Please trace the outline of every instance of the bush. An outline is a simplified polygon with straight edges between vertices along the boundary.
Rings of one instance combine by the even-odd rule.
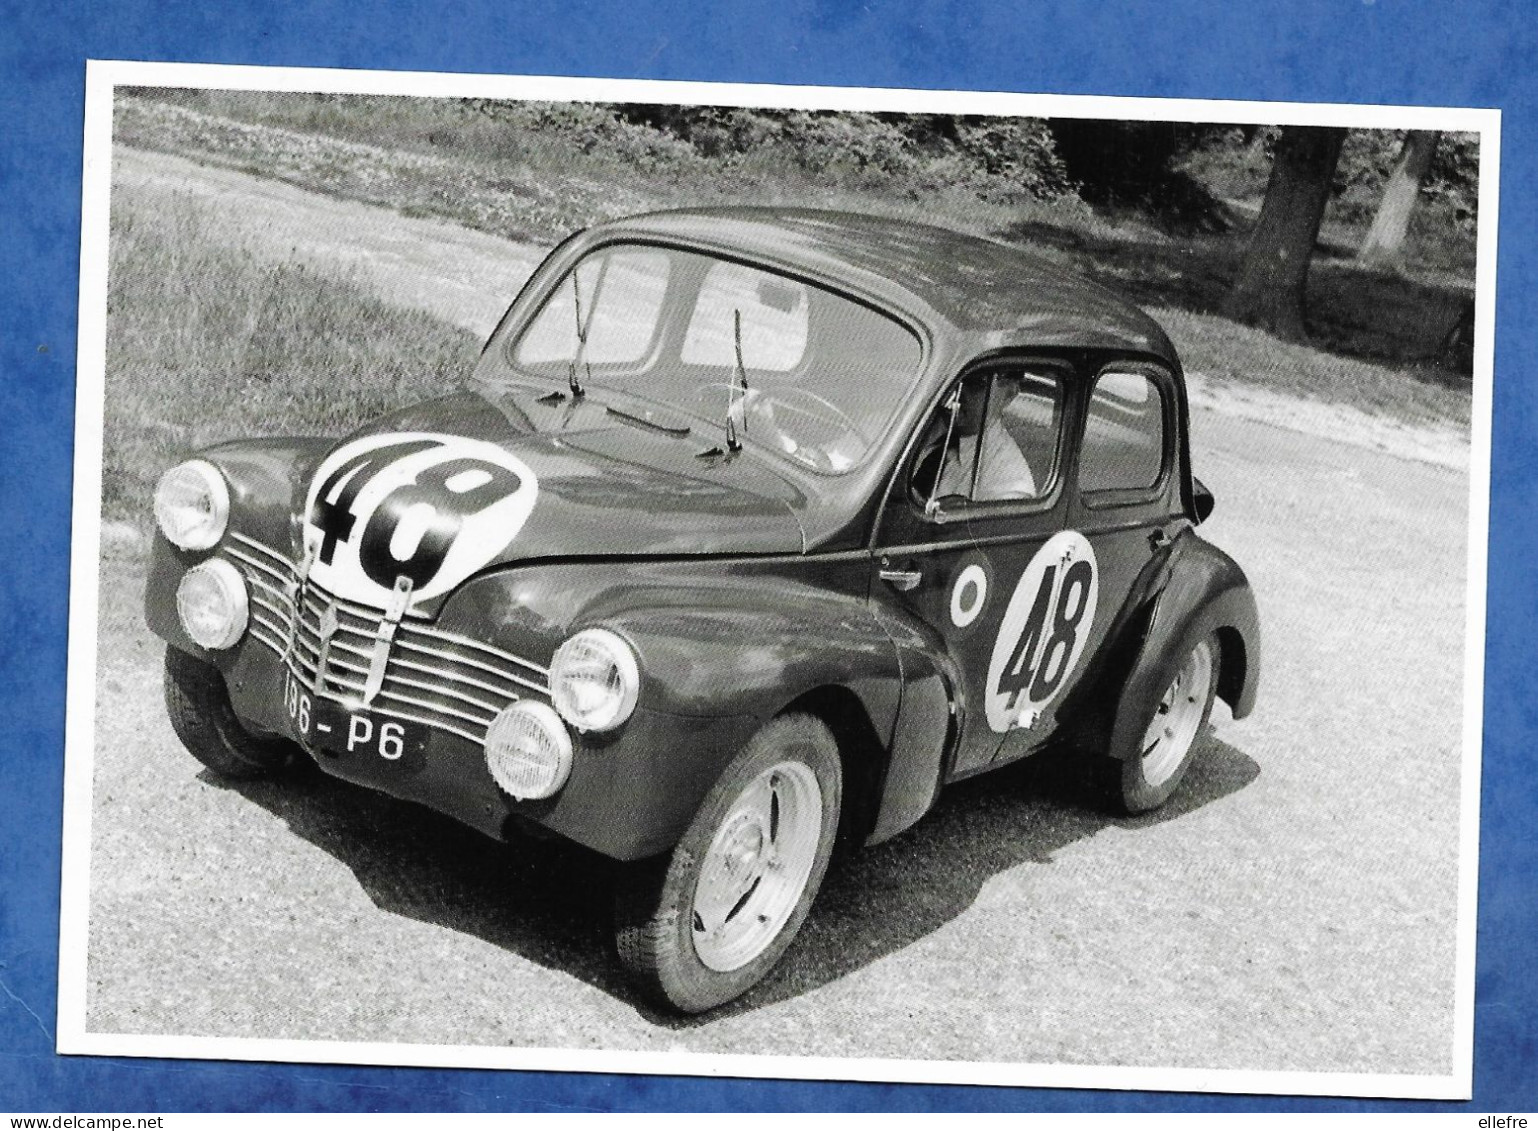
[[[1051,199],[1076,194],[1077,188],[1058,152],[1048,123],[1042,120],[1010,118],[964,118],[957,123],[956,141],[959,151],[991,177],[1006,179],[1024,193],[1039,199]]]
[[[627,122],[660,131],[690,145],[699,156],[736,168],[777,166],[813,176],[922,191],[939,187],[964,187],[991,199],[1016,195],[1048,200],[1074,195],[1074,186],[1057,154],[1046,122],[1033,119],[971,116],[776,110],[722,107],[632,105],[613,106],[614,115]]]

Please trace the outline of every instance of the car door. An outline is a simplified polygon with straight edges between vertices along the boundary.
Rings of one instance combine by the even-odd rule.
[[[998,756],[1004,735],[1021,726],[1041,731],[1043,698],[1031,698],[1042,667],[1037,654],[1052,647],[1057,653],[1042,680],[1053,700],[1071,672],[1072,648],[1048,644],[1053,628],[1042,613],[1017,597],[1028,574],[1054,598],[1074,563],[1055,558],[1064,547],[1054,544],[1065,512],[1063,440],[1072,373],[1062,363],[1036,358],[1004,358],[971,367],[942,398],[895,477],[876,538],[874,600],[922,624],[949,673],[959,729],[951,777],[985,768]],[[1072,600],[1084,601],[1080,572],[1065,586]],[[1037,625],[1026,656],[1018,645],[1033,618]]]
[[[1087,540],[1096,559],[1102,609],[1089,644],[1091,659],[1104,643],[1104,633],[1117,616],[1139,576],[1170,539],[1182,519],[1178,480],[1179,402],[1173,375],[1167,370],[1151,363],[1115,361],[1101,365],[1085,385],[1072,472],[1070,522]]]

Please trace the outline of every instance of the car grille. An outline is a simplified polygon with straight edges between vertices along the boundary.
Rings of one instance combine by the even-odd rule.
[[[392,639],[380,631],[385,615],[379,610],[336,598],[313,583],[306,585],[296,626],[293,607],[299,600],[296,569],[286,557],[243,535],[232,533],[224,548],[250,586],[250,636],[277,654],[298,679],[316,691],[316,670],[324,654],[323,694],[342,700],[363,702],[381,635],[388,650],[379,690],[366,705],[368,711],[426,725],[481,745],[490,720],[511,703],[531,695],[549,701],[548,669],[505,651],[406,617],[396,626]],[[333,613],[336,621],[327,643],[322,628]]]

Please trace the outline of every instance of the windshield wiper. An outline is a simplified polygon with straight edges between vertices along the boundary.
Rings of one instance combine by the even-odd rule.
[[[729,391],[726,421],[726,442],[728,450],[735,453],[741,449],[742,444],[738,434],[746,435],[746,400],[748,393],[747,376],[743,358],[740,308],[734,308],[733,319],[735,366],[734,381]]]

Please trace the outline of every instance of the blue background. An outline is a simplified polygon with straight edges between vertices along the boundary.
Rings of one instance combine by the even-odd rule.
[[[504,0],[341,0],[280,7],[267,0],[42,3],[0,0],[0,240],[6,266],[0,273],[0,437],[0,721],[0,1110],[141,1111],[274,1109],[403,1110],[734,1108],[1085,1110],[1444,1108],[1456,1105],[1061,1091],[64,1058],[52,1054],[55,1005],[73,391],[84,60],[91,58],[1128,95],[1499,107],[1504,112],[1476,1022],[1474,1110],[1538,1111],[1538,796],[1533,759],[1538,703],[1527,645],[1535,623],[1532,583],[1538,528],[1533,519],[1535,389],[1526,363],[1538,350],[1533,303],[1538,23],[1525,3],[1433,0],[1136,0],[1130,3],[780,0],[762,5],[644,0],[542,0],[513,7]]]

